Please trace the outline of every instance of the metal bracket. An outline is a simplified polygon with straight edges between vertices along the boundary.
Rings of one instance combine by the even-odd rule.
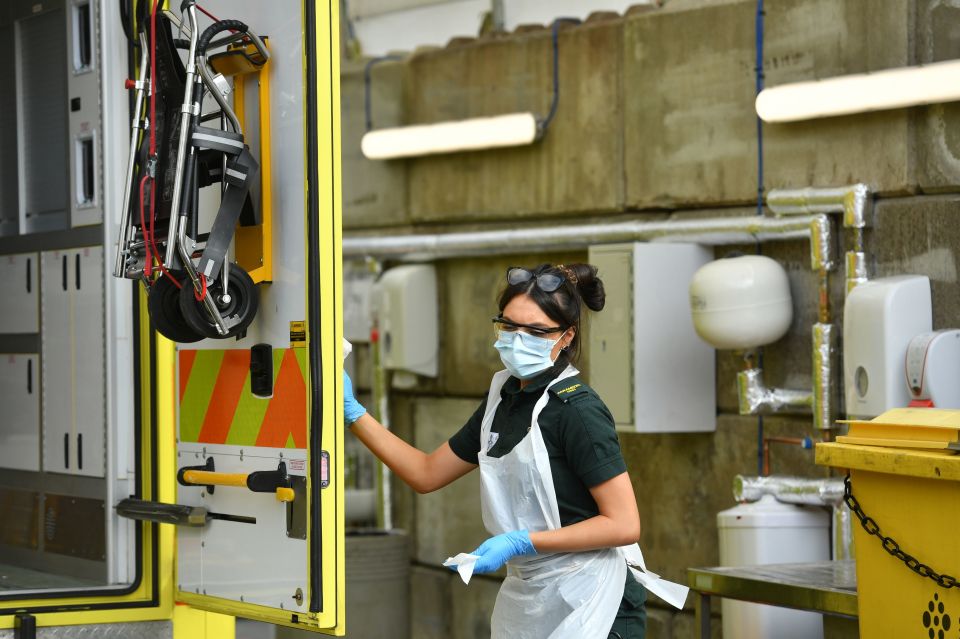
[[[294,501],[286,503],[286,531],[287,537],[297,539],[307,539],[307,512],[306,477],[294,475],[289,477],[290,485],[293,488],[295,495]]]
[[[177,475],[177,480],[180,485],[185,486],[196,486],[196,484],[187,483],[184,479],[184,473],[189,470],[204,471],[215,471],[214,457],[208,457],[204,465],[190,466],[186,466],[179,469]],[[206,488],[207,492],[212,495],[214,492],[215,485],[207,485]]]
[[[291,478],[288,474],[285,463],[281,460],[278,465],[278,469],[274,471],[258,471],[250,473],[247,477],[247,485],[248,489],[254,492],[267,492],[274,493],[279,488],[291,488],[290,482]]]

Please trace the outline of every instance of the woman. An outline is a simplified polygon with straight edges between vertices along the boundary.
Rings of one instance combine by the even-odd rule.
[[[609,410],[572,365],[579,351],[582,306],[598,312],[604,307],[605,293],[595,267],[585,264],[543,265],[534,269],[510,268],[499,302],[500,313],[493,319],[497,330],[496,348],[506,369],[494,375],[487,397],[460,431],[430,454],[415,449],[382,427],[354,398],[349,378],[345,377],[345,417],[355,435],[400,478],[421,494],[437,490],[479,467],[481,472],[481,503],[484,524],[492,536],[471,553],[479,556],[473,572],[493,572],[508,563],[507,576],[498,595],[491,623],[493,637],[603,638],[635,639],[645,637],[645,590],[629,568],[619,547],[637,543],[641,528],[636,501]]]

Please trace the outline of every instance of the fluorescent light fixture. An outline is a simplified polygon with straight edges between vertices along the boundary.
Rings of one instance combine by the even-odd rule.
[[[756,98],[756,113],[765,122],[787,122],[960,100],[960,59],[920,66],[891,69],[871,73],[842,76],[816,81],[788,84],[762,90]]]
[[[537,119],[532,113],[515,113],[497,116],[375,130],[367,132],[361,140],[361,150],[367,159],[380,160],[506,147],[529,145],[539,138],[539,127]]]

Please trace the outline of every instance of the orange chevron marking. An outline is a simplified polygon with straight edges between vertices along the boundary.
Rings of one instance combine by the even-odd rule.
[[[263,420],[255,445],[281,448],[287,445],[288,439],[292,436],[295,448],[306,448],[306,389],[305,382],[293,349],[288,349],[284,354],[279,373],[274,386],[274,394]]]
[[[250,350],[242,349],[225,351],[197,441],[202,443],[221,444],[225,443],[242,393],[249,374],[250,362]]]
[[[179,401],[182,402],[186,388],[190,378],[190,374],[197,354],[197,350],[181,350],[179,353]]]

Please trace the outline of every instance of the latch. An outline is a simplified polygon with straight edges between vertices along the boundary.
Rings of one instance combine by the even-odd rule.
[[[178,471],[177,480],[182,486],[204,486],[209,494],[213,494],[216,486],[244,487],[253,492],[266,493],[274,493],[277,500],[286,504],[286,533],[289,538],[307,539],[307,512],[306,477],[288,474],[285,462],[279,462],[277,470],[271,471],[256,471],[248,474],[216,472],[214,458],[209,456],[204,465],[183,467]],[[205,511],[201,514],[208,518],[220,518],[224,517],[210,517],[210,513]],[[203,525],[205,521],[198,524],[185,523],[181,525]],[[201,517],[200,512],[194,517]]]
[[[241,523],[256,524],[255,517],[210,512],[206,508],[141,500],[132,498],[127,498],[119,502],[115,507],[119,516],[131,519],[184,526],[199,527],[203,526],[213,519]]]
[[[258,471],[247,474],[241,473],[224,473],[215,471],[215,463],[213,457],[208,457],[205,464],[201,466],[189,466],[179,469],[177,477],[178,483],[184,486],[205,486],[208,493],[213,495],[215,486],[222,486],[245,487],[253,492],[267,492],[275,494],[277,501],[286,502],[292,502],[295,498],[295,492],[292,486],[291,478],[287,473],[285,462],[280,462],[276,471]]]

